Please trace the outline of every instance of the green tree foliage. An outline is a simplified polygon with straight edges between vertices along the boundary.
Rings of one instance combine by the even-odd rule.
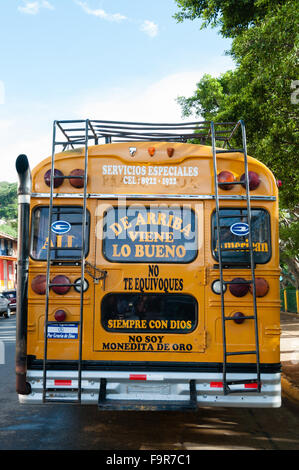
[[[245,30],[259,23],[272,8],[278,7],[286,3],[284,0],[176,0],[180,10],[174,17],[180,22],[187,19],[192,20],[200,18],[203,22],[202,27],[210,25],[214,27],[220,27],[221,34],[225,37],[234,37],[238,36]]]
[[[17,214],[18,210],[17,203],[17,184],[15,183],[0,182],[0,219],[5,221],[7,223],[0,225],[0,231],[12,236],[16,237],[17,233]]]
[[[280,259],[283,275],[283,287],[291,284],[299,290],[299,286],[298,265],[299,261],[298,257],[299,249],[299,222],[298,224],[299,215],[298,210],[288,211],[290,210],[280,210]]]
[[[176,16],[179,21],[199,18],[203,20],[203,27],[210,25],[220,27],[222,35],[233,39],[230,53],[236,64],[236,68],[223,74],[216,79],[206,74],[200,81],[193,96],[178,98],[184,116],[197,115],[206,120],[229,121],[244,119],[247,129],[248,153],[266,164],[272,171],[277,179],[282,181],[280,192],[281,222],[280,236],[281,240],[281,260],[288,268],[296,282],[299,276],[299,231],[298,227],[299,209],[298,123],[299,95],[298,78],[299,80],[298,57],[299,33],[298,29],[299,19],[299,0],[291,1],[261,0],[176,0],[180,10]]]

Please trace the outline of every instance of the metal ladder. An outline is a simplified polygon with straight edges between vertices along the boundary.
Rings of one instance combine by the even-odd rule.
[[[83,123],[85,132],[85,139],[74,140],[70,143],[68,138],[63,131],[59,121],[54,121],[53,128],[52,154],[51,163],[50,192],[48,228],[47,263],[46,272],[46,294],[45,311],[44,334],[43,382],[43,391],[42,396],[43,402],[54,402],[81,403],[82,383],[82,351],[83,329],[83,312],[84,292],[83,288],[84,284],[85,272],[86,235],[87,213],[87,186],[88,164],[88,142],[90,138],[89,131],[93,130],[89,120],[81,121]],[[83,192],[82,236],[82,246],[76,250],[81,250],[81,280],[80,303],[80,318],[78,324],[78,337],[79,341],[78,348],[79,348],[77,365],[78,375],[78,379],[77,398],[71,400],[55,399],[55,394],[56,388],[47,388],[47,367],[49,362],[48,357],[48,327],[53,322],[49,322],[50,287],[56,286],[50,280],[51,252],[56,249],[51,246],[51,230],[53,215],[54,183],[55,176],[54,171],[56,147],[62,145],[64,151],[70,144],[74,149],[73,145],[77,145],[84,146],[84,175],[75,177],[84,180]],[[61,142],[56,140],[56,136],[57,126],[67,139],[67,142]],[[54,398],[47,396],[47,394],[54,392]],[[59,177],[59,178],[70,179],[70,176]],[[59,392],[64,390],[59,386]],[[74,286],[74,284],[68,284],[68,286]],[[61,283],[60,286],[66,286]]]
[[[217,123],[211,122],[211,130],[210,132],[212,141],[213,161],[214,176],[216,211],[216,224],[219,264],[221,299],[222,330],[223,344],[223,391],[225,395],[232,393],[238,393],[261,392],[260,360],[258,328],[256,293],[255,276],[255,266],[251,228],[251,210],[249,182],[246,134],[244,121],[240,120],[236,125],[231,134],[230,139],[241,126],[242,136],[242,149],[216,149],[216,135],[215,126]],[[247,219],[249,229],[248,240],[250,259],[251,279],[243,282],[252,285],[253,303],[253,315],[242,317],[246,320],[252,320],[254,323],[255,349],[251,351],[237,351],[233,352],[227,351],[226,328],[226,322],[234,319],[232,317],[226,316],[225,309],[224,289],[226,285],[233,284],[240,284],[240,281],[236,282],[232,281],[224,281],[221,241],[221,235],[220,224],[221,218],[220,209],[221,211],[217,174],[218,176],[217,165],[217,155],[221,154],[236,153],[234,152],[242,153],[244,157],[244,166],[245,180],[231,182],[226,184],[230,184],[240,185],[245,183],[246,187]],[[230,381],[227,378],[227,374],[228,356],[251,355],[256,356],[256,378]],[[251,384],[256,383],[258,388],[236,389],[230,389],[231,385]],[[221,185],[225,184],[221,182]]]

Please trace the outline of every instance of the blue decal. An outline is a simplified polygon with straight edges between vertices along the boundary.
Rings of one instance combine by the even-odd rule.
[[[69,222],[65,221],[57,221],[53,223],[52,222],[51,228],[52,232],[53,232],[58,235],[62,235],[67,233],[71,230],[71,226]]]
[[[50,339],[78,339],[78,324],[64,323],[66,324],[52,323],[47,327],[47,337]]]
[[[232,225],[230,228],[231,233],[238,236],[245,236],[249,234],[249,225],[246,223],[239,222]]]

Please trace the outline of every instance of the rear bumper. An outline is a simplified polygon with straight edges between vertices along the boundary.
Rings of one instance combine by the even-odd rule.
[[[274,408],[281,406],[281,376],[279,372],[261,374],[262,387],[260,393],[251,390],[247,393],[244,385],[231,386],[234,393],[226,395],[222,392],[222,373],[192,372],[185,373],[179,372],[165,372],[103,371],[94,371],[82,370],[81,403],[98,405],[99,399],[101,379],[106,379],[105,397],[109,403],[109,409],[174,409],[173,404],[179,409],[181,403],[183,410],[190,400],[190,381],[194,381],[195,387],[194,393],[197,406],[248,407]],[[47,370],[47,402],[76,402],[78,395],[78,375],[76,371],[66,370]],[[28,370],[27,379],[31,387],[31,393],[27,395],[19,395],[19,402],[24,403],[42,403],[43,379],[43,372],[39,370]],[[256,374],[248,373],[228,373],[227,380],[239,380],[254,379]]]

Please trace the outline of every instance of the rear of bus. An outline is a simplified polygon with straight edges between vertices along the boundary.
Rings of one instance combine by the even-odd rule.
[[[93,146],[88,149],[88,173],[83,321],[80,326],[80,290],[83,205],[82,187],[69,179],[62,179],[55,189],[50,241],[48,235],[49,213],[49,173],[52,159],[43,160],[33,171],[30,213],[30,248],[28,290],[27,347],[27,394],[19,395],[20,402],[41,403],[45,386],[47,401],[75,402],[80,387],[81,404],[96,404],[102,409],[194,409],[198,406],[280,407],[280,325],[277,188],[273,175],[263,164],[249,157],[249,169],[260,177],[258,187],[251,191],[252,231],[256,275],[261,387],[259,392],[255,383],[231,386],[232,393],[225,394],[223,388],[223,323],[221,312],[212,148],[208,146],[184,143],[154,142],[128,142]],[[239,186],[220,188],[222,223],[221,229],[224,252],[223,276],[226,281],[251,279],[248,261],[248,235],[240,232],[246,211],[245,189]],[[227,348],[232,352],[255,349],[253,321],[241,318],[252,314],[253,296],[250,284],[233,282],[224,292],[226,315],[233,318],[226,325]],[[228,379],[239,382],[256,378],[256,358],[251,355],[232,355],[227,365]],[[84,170],[84,151],[79,149],[55,154],[55,170],[69,176],[73,170]],[[243,157],[238,153],[218,156],[219,171],[229,171],[239,178],[244,172]],[[45,328],[45,294],[47,246],[51,246],[49,313],[49,321]],[[78,379],[79,335],[82,334],[82,380]],[[45,340],[47,344],[47,360],[44,362]],[[42,380],[46,369],[46,383]]]

